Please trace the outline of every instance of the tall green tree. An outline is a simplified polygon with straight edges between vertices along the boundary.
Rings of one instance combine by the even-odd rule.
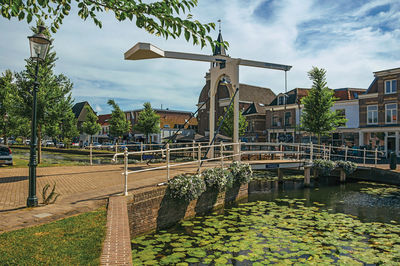
[[[89,106],[85,106],[86,111],[87,113],[85,121],[82,126],[83,132],[89,135],[90,135],[90,141],[91,145],[93,143],[92,136],[99,132],[101,129],[101,125],[97,122],[98,118],[96,115]]]
[[[111,99],[106,103],[111,106],[113,107],[111,118],[109,121],[110,125],[110,134],[115,137],[117,138],[117,144],[121,138],[124,134],[129,133],[131,126],[131,122],[126,119],[125,114],[115,102],[115,101]]]
[[[234,115],[233,104],[232,104],[229,109],[224,121],[222,123],[221,129],[223,134],[232,138],[233,138],[233,133],[234,121],[233,117]],[[244,135],[248,126],[248,123],[246,119],[242,114],[243,113],[239,112],[239,137]],[[220,116],[218,120],[218,125],[220,124],[224,116]],[[225,107],[223,112],[227,112],[227,108]]]
[[[183,13],[190,12],[193,7],[197,6],[198,0],[171,0],[153,1],[131,0],[115,0],[111,1],[91,0],[46,0],[32,1],[9,0],[5,1],[0,1],[1,7],[1,15],[9,20],[14,17],[20,20],[25,20],[30,23],[33,17],[42,18],[52,21],[51,30],[55,33],[62,23],[64,18],[69,15],[71,10],[75,8],[80,17],[84,20],[91,18],[95,24],[101,28],[102,24],[98,15],[104,12],[112,12],[118,21],[124,21],[126,20],[135,21],[137,27],[143,29],[149,33],[167,39],[168,37],[177,38],[183,34],[187,41],[192,40],[194,44],[199,44],[203,47],[208,41],[213,47],[216,42],[207,34],[211,31],[215,29],[215,23],[210,23],[204,24],[194,19],[190,13],[184,18]],[[77,3],[77,8],[73,7],[71,2]]]
[[[139,113],[138,118],[137,124],[135,126],[135,130],[136,130],[146,135],[146,140],[149,141],[149,135],[151,134],[155,134],[160,132],[160,116],[156,114],[156,113],[152,108],[150,103],[146,102],[145,104],[144,102],[144,109]]]
[[[38,163],[40,163],[41,157],[41,145],[42,136],[46,135],[50,137],[55,138],[61,134],[61,122],[67,118],[65,116],[69,114],[72,109],[72,105],[71,90],[73,85],[69,79],[63,74],[57,75],[53,72],[57,58],[52,46],[51,46],[47,55],[44,61],[39,63],[38,81],[37,106],[37,113],[38,151]],[[37,62],[29,58],[25,60],[26,62],[25,70],[16,74],[16,89],[15,93],[18,100],[16,107],[18,115],[30,120],[32,113],[32,104],[33,98],[31,93],[34,86],[35,68]],[[43,33],[51,38],[50,34],[47,30]],[[32,30],[35,34],[37,30],[35,26]],[[44,24],[40,20],[37,24]]]
[[[347,121],[341,114],[331,110],[335,102],[334,92],[327,87],[326,76],[326,70],[321,68],[313,67],[308,73],[309,78],[313,83],[312,87],[307,96],[302,98],[301,102],[304,106],[301,118],[301,129],[315,135],[318,137],[318,144],[320,144],[321,135],[327,135],[333,131],[339,126]]]
[[[22,117],[17,114],[15,108],[18,101],[15,94],[16,86],[15,82],[14,75],[10,70],[6,70],[0,78],[0,135],[4,140],[4,142],[7,146],[7,141],[10,136],[18,137],[20,136],[25,138],[29,133],[29,120]]]

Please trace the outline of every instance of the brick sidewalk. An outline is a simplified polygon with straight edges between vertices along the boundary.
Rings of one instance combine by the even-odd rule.
[[[0,169],[0,232],[12,230],[56,220],[64,217],[96,209],[100,206],[105,204],[109,196],[121,194],[124,188],[123,165],[103,165],[99,166],[81,166],[37,168],[37,194],[39,202],[42,202],[41,195],[43,186],[48,183],[51,185],[56,183],[56,192],[62,194],[55,204],[33,208],[25,208],[28,191],[28,168]],[[164,169],[129,175],[128,182],[128,189],[130,193],[156,185],[161,182],[166,182],[166,170]],[[189,165],[171,169],[171,177],[179,173],[194,172],[196,167]],[[147,167],[143,165],[131,165],[129,168],[130,171]]]

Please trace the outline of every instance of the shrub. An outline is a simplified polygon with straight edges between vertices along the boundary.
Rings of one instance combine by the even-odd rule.
[[[317,168],[317,169],[321,170],[322,174],[325,175],[329,175],[336,167],[336,163],[332,161],[329,160],[317,159],[313,161],[313,167]]]
[[[210,168],[206,170],[202,173],[205,183],[208,188],[214,188],[219,191],[224,191],[227,187],[231,187],[232,186],[233,178],[232,174],[228,171],[221,168]]]
[[[246,163],[242,163],[238,161],[236,161],[231,164],[228,169],[229,169],[233,177],[233,182],[237,184],[243,184],[247,183],[251,180],[252,176],[253,173],[250,165]]]
[[[168,182],[168,191],[171,197],[176,199],[180,199],[188,202],[198,198],[205,190],[206,186],[204,181],[199,175],[187,174],[182,174],[176,176]]]
[[[346,174],[347,175],[348,175],[354,172],[357,168],[357,164],[353,162],[349,161],[343,161],[341,160],[336,162],[337,166],[343,169]]]

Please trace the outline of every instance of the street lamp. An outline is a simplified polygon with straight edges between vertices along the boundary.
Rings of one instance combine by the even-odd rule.
[[[38,87],[39,83],[37,81],[39,65],[39,61],[43,61],[47,54],[51,41],[42,33],[46,28],[43,26],[38,26],[38,32],[32,36],[28,37],[30,45],[30,49],[31,59],[36,61],[35,78],[33,92],[32,91],[33,99],[31,128],[30,156],[29,169],[29,194],[27,200],[27,207],[33,207],[38,205],[38,200],[36,194],[36,178],[37,156],[37,95]]]

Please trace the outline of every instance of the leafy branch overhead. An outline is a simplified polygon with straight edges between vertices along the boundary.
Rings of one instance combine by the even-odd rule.
[[[208,23],[204,24],[194,19],[190,12],[186,17],[182,16],[198,4],[198,0],[167,0],[145,3],[141,0],[36,0],[30,0],[26,1],[16,0],[0,0],[1,8],[1,15],[6,18],[10,19],[14,17],[20,20],[26,20],[29,24],[34,17],[52,21],[51,30],[55,33],[59,28],[65,17],[70,14],[71,9],[76,8],[73,3],[77,3],[78,15],[84,20],[90,18],[98,27],[102,28],[102,23],[99,18],[98,15],[104,12],[112,12],[118,21],[126,21],[124,20],[136,21],[136,26],[147,31],[148,33],[168,39],[168,37],[177,38],[183,34],[187,41],[192,40],[194,45],[201,45],[203,48],[207,42],[213,47],[218,43],[211,38],[208,34],[215,29],[215,23]],[[228,46],[227,41],[222,44]]]

